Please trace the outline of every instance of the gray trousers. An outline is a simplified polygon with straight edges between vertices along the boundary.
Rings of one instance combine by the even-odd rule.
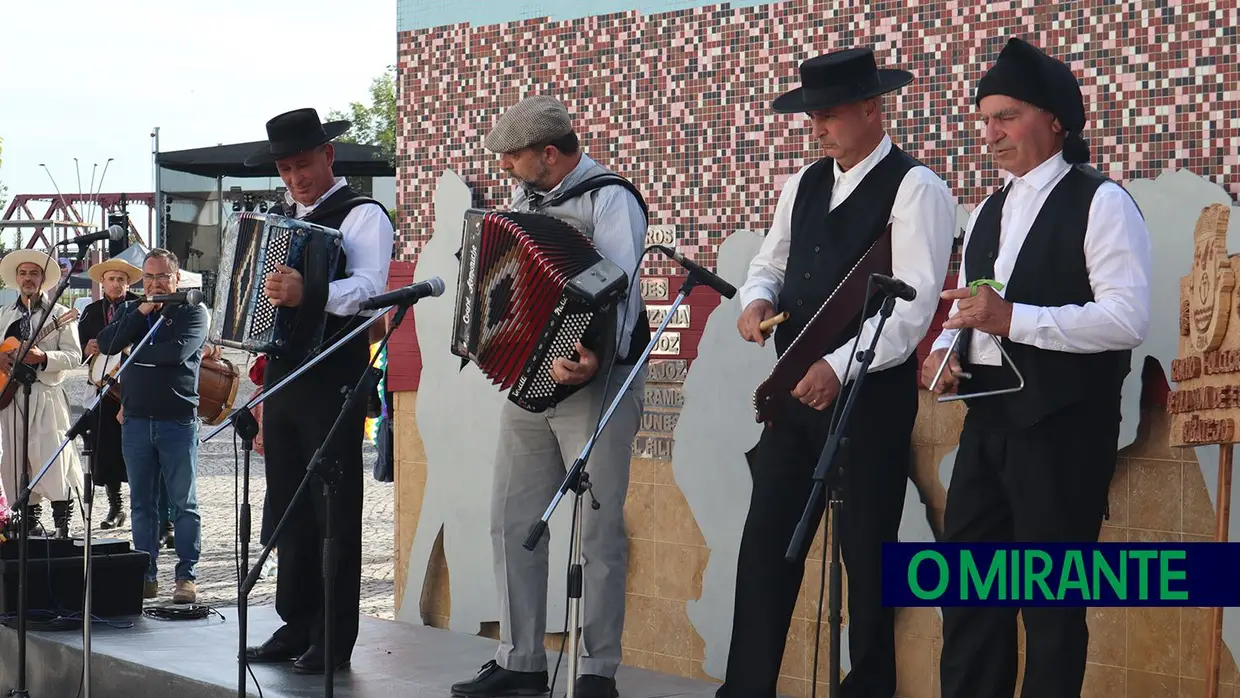
[[[590,384],[553,408],[536,415],[507,402],[503,406],[491,512],[495,570],[501,609],[501,638],[496,660],[500,666],[514,671],[534,672],[548,669],[545,642],[548,583],[548,535],[544,535],[534,552],[522,547],[532,525],[541,518],[571,466],[580,455],[603,412],[607,409],[632,367],[616,365],[604,396],[602,373]],[[628,554],[624,509],[628,486],[632,443],[640,424],[644,390],[644,371],[636,377],[592,448],[586,468],[599,509],[593,510],[589,494],[584,495],[582,527],[583,582],[581,627],[580,673],[612,677],[620,664]],[[572,493],[564,498],[559,506],[572,507]]]

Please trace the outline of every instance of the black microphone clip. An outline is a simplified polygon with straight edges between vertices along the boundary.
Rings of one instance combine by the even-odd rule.
[[[875,273],[871,273],[871,280],[886,294],[905,301],[913,301],[916,297],[917,293],[915,288],[900,280],[893,277]]]
[[[652,249],[656,249],[666,256],[672,259],[689,271],[691,275],[696,275],[699,281],[718,292],[724,297],[729,299],[733,298],[736,292],[736,288],[714,272],[706,269],[696,262],[685,257],[682,253],[662,245],[652,245]]]

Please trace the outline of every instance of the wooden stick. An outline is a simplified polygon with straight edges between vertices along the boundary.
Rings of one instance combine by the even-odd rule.
[[[1215,542],[1224,542],[1228,540],[1229,528],[1229,516],[1231,493],[1231,477],[1234,444],[1220,444],[1218,475]],[[1207,698],[1218,698],[1221,657],[1223,609],[1215,607],[1212,611],[1207,661],[1206,694]]]
[[[780,324],[788,319],[789,313],[785,311],[779,314],[761,322],[759,326],[760,331],[764,333],[769,331],[772,328]]]

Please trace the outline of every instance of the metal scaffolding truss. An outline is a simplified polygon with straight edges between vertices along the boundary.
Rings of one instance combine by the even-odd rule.
[[[30,228],[34,231],[24,246],[32,250],[42,241],[45,247],[51,247],[60,242],[87,229],[108,227],[108,214],[118,212],[133,204],[146,205],[148,214],[148,236],[153,228],[155,209],[155,195],[151,193],[107,193],[79,194],[68,193],[63,194],[27,194],[15,195],[0,221],[0,228]],[[130,240],[150,246],[150,240],[144,240],[132,222],[132,216],[127,216]],[[87,222],[81,212],[85,209],[90,209],[92,213],[96,208],[99,212],[97,222]],[[31,208],[38,209],[42,203],[48,207],[42,216],[37,216]],[[74,227],[80,231],[73,232]]]

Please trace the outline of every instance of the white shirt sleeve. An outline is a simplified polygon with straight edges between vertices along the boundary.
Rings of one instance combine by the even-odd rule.
[[[772,224],[757,254],[750,262],[745,282],[738,292],[742,310],[756,300],[765,299],[778,308],[778,296],[782,288],[790,249],[792,211],[800,182],[809,164],[789,178],[782,189],[777,204]]]
[[[1135,203],[1125,191],[1112,182],[1105,182],[1096,192],[1090,210],[1084,244],[1085,259],[1095,300],[1084,305],[1041,307],[1017,303],[1013,304],[1009,340],[1045,349],[1075,353],[1091,353],[1135,348],[1143,342],[1148,331],[1150,312],[1151,243],[1147,227]]]
[[[638,321],[642,304],[640,289],[641,271],[637,263],[642,254],[647,226],[646,219],[638,202],[631,192],[620,186],[607,186],[598,190],[593,211],[594,221],[593,243],[602,256],[619,266],[629,280],[627,299],[619,306],[617,314],[617,350],[621,356],[630,352],[629,339]]]
[[[945,182],[927,167],[917,165],[906,174],[899,188],[892,210],[892,276],[917,290],[914,301],[897,300],[879,338],[870,368],[872,372],[897,365],[913,354],[928,330],[938,305],[956,230],[956,201]],[[848,363],[854,347],[855,336],[825,358],[842,384],[855,379],[862,365],[855,357]],[[857,351],[867,350],[881,317],[876,313],[863,323]],[[884,296],[878,295],[870,304],[881,303]]]
[[[392,260],[395,234],[390,220],[381,207],[373,204],[363,204],[352,209],[341,225],[344,252],[347,256],[345,271],[346,278],[330,282],[325,310],[330,313],[339,316],[351,316],[358,312],[360,304],[371,297],[385,292],[389,267]]]

